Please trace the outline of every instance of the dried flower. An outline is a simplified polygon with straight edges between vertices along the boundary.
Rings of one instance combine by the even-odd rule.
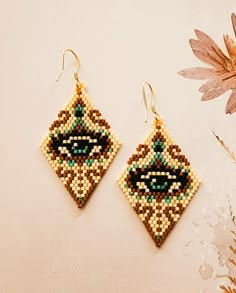
[[[222,50],[218,46],[209,36],[199,30],[195,30],[197,40],[194,39],[190,39],[190,45],[195,56],[204,63],[210,66],[210,68],[201,67],[186,69],[179,72],[179,74],[183,76],[191,79],[204,80],[208,80],[204,85],[200,87],[199,91],[203,93],[201,100],[206,101],[211,100],[218,97],[223,94],[229,90],[233,90],[227,103],[225,112],[231,114],[236,112],[236,41],[232,40],[228,35],[224,35],[224,40],[228,55],[224,54]],[[231,17],[233,28],[236,37],[236,15],[233,13]]]

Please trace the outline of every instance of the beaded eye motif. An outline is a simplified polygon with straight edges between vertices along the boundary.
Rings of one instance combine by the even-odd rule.
[[[65,109],[59,112],[57,120],[54,121],[49,129],[49,133],[43,141],[41,145],[41,149],[43,153],[68,191],[75,200],[79,208],[85,205],[89,197],[99,182],[115,156],[120,147],[120,143],[111,130],[110,126],[103,118],[98,110],[94,108],[84,88],[84,83],[77,83],[75,92]]]
[[[174,143],[161,119],[155,119],[153,129],[144,144],[140,144],[137,148],[136,153],[132,155],[128,161],[128,165],[118,180],[119,185],[126,196],[129,202],[143,223],[158,247],[162,245],[169,233],[173,228],[199,187],[200,182],[186,158],[181,152],[179,146]]]

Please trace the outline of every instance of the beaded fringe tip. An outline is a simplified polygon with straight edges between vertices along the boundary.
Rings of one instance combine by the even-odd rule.
[[[154,124],[154,128],[144,143],[139,145],[136,151],[128,161],[128,165],[118,180],[119,185],[133,208],[143,223],[158,247],[162,245],[166,238],[177,222],[199,187],[200,182],[186,158],[181,152],[179,146],[174,143],[161,119],[157,119]]]
[[[79,207],[83,207],[108,168],[120,147],[120,143],[112,132],[108,123],[103,118],[98,110],[93,107],[82,83],[78,83],[74,94],[64,110],[59,112],[57,120],[54,121],[49,129],[49,133],[43,141],[41,145],[41,149],[44,155],[53,168],[65,187],[74,199]]]

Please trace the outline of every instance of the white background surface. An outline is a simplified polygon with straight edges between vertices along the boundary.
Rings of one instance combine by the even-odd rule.
[[[220,206],[227,208],[226,193],[235,205],[235,168],[216,142],[211,133],[212,128],[234,149],[236,149],[236,136],[235,132],[236,114],[226,117],[224,110],[228,95],[209,102],[200,102],[199,82],[185,79],[176,74],[179,70],[201,64],[194,56],[188,44],[188,39],[194,36],[194,28],[198,28],[207,33],[223,46],[222,35],[227,32],[233,36],[230,18],[231,13],[236,10],[235,1],[225,0],[197,0],[161,1],[157,0],[83,1],[24,1],[2,1],[0,16],[1,53],[0,58],[0,131],[1,135],[0,200],[0,227],[1,231],[0,252],[0,293],[7,293],[102,293],[106,292],[123,293],[178,293],[217,292],[218,280],[203,281],[197,269],[205,258],[212,257],[217,265],[216,255],[205,255],[197,249],[185,254],[185,246],[188,241],[212,241],[212,232],[204,217],[213,215]],[[150,130],[152,118],[148,125],[144,124],[144,110],[141,94],[141,87],[144,80],[149,80],[155,89],[157,97],[157,109],[165,121],[172,135],[192,164],[202,181],[201,188],[177,225],[161,249],[157,249],[116,183],[116,179],[123,169],[127,160],[138,144],[142,142]],[[60,71],[62,52],[68,47],[73,48],[79,55],[81,62],[79,77],[85,82],[92,101],[100,110],[122,142],[122,148],[84,210],[79,210],[58,179],[39,150],[39,145],[59,110],[66,104],[74,88],[73,73],[75,60],[68,54],[66,58],[66,70],[60,82],[56,84],[55,79]],[[192,221],[200,223],[197,230]]]

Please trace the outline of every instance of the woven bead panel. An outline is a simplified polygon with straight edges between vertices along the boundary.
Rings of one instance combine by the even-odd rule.
[[[65,187],[74,199],[79,207],[83,207],[111,163],[120,147],[120,143],[111,130],[109,125],[98,110],[94,108],[85,90],[83,83],[78,83],[72,97],[66,107],[58,113],[58,118],[54,121],[49,129],[49,133],[43,141],[41,145],[41,149],[46,158],[62,182]]]
[[[174,142],[161,119],[155,120],[153,129],[144,143],[139,145],[136,151],[129,160],[126,168],[118,180],[119,185],[127,198],[130,204],[138,215],[158,247],[162,245],[170,231],[172,230],[199,187],[200,182],[186,158],[181,152],[180,148]]]

